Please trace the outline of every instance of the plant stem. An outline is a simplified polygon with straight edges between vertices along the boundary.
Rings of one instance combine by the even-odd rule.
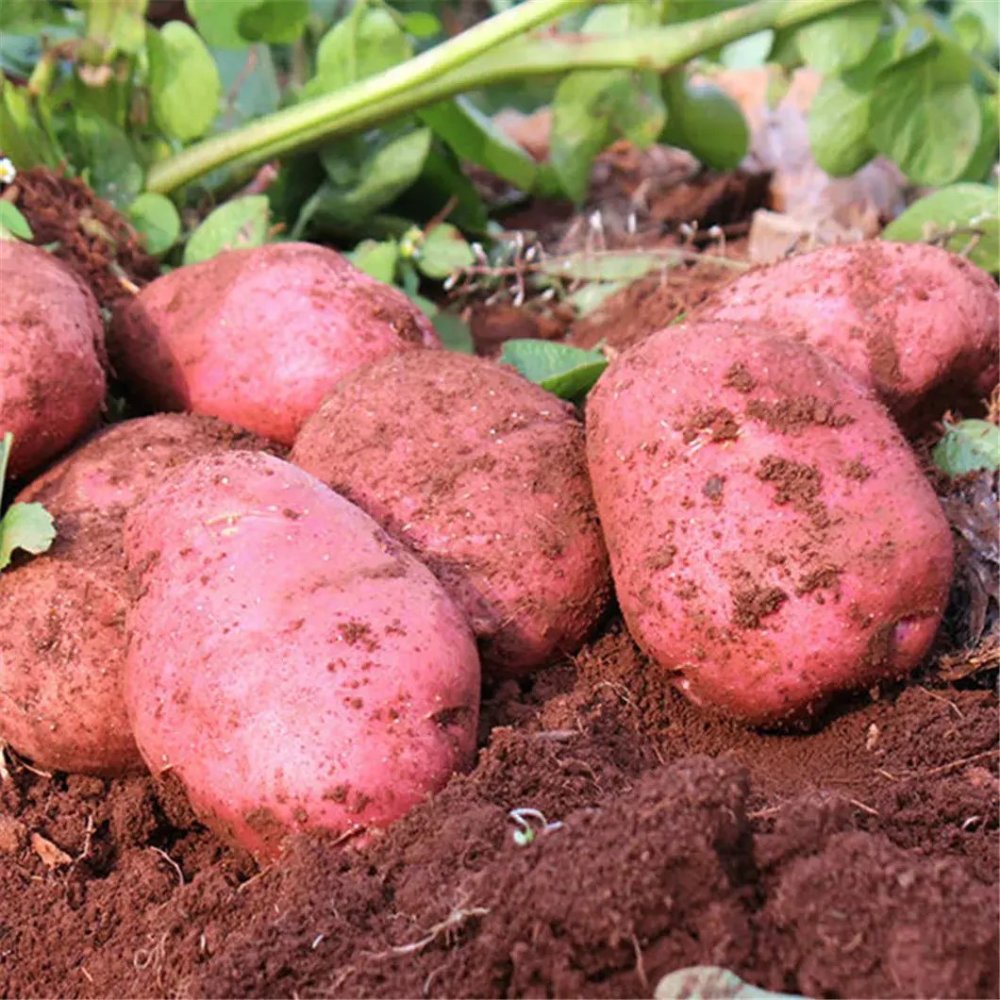
[[[146,190],[167,193],[210,171],[227,165],[252,166],[287,153],[308,149],[338,136],[367,128],[448,97],[497,82],[529,76],[560,74],[571,70],[620,68],[666,72],[701,54],[762,30],[790,27],[864,0],[762,0],[702,19],[614,38],[548,35],[543,39],[507,39],[597,0],[527,0],[519,6],[494,17],[407,62],[335,92],[274,113],[240,129],[205,140],[150,168]]]

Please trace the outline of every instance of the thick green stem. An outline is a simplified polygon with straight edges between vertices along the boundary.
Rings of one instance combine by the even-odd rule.
[[[585,69],[628,68],[666,72],[707,51],[762,30],[790,27],[863,0],[762,0],[702,19],[613,39],[555,35],[506,41],[515,35],[596,0],[530,0],[407,62],[335,93],[275,113],[236,131],[206,140],[151,168],[146,189],[166,193],[208,172],[228,164],[253,165],[290,152],[306,149],[341,135],[368,128],[444,98],[505,80]],[[510,23],[514,14],[524,15],[516,25]]]

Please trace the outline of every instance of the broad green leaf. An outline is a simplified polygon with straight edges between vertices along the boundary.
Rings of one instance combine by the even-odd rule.
[[[13,551],[19,549],[34,554],[45,552],[51,546],[56,534],[52,517],[40,503],[14,503],[0,521],[0,571],[8,566],[11,560]]]
[[[128,136],[122,129],[103,118],[93,114],[78,111],[73,117],[74,126],[71,138],[75,153],[74,162],[88,165],[84,173],[85,178],[96,193],[119,209],[124,209],[143,188],[144,174]]]
[[[655,1000],[803,1000],[797,995],[771,992],[748,984],[727,969],[709,966],[695,966],[674,971],[659,981],[653,995]]]
[[[834,74],[850,68],[862,62],[875,44],[882,21],[882,4],[877,1],[855,5],[805,24],[797,33],[798,48],[805,61],[823,74]]]
[[[460,157],[483,167],[525,192],[531,191],[538,173],[537,163],[521,148],[496,127],[491,119],[480,112],[465,98],[460,97],[422,108],[417,116]]]
[[[309,13],[308,0],[186,0],[187,8],[200,34],[209,46],[228,49],[243,48],[253,42],[266,42],[276,44],[291,44],[301,35]]]
[[[940,189],[915,202],[883,230],[882,238],[904,242],[919,242],[939,238],[953,230],[955,234],[946,244],[948,249],[957,253],[966,252],[971,261],[986,270],[996,274],[1000,268],[1000,193],[992,186],[967,183],[961,183]],[[976,239],[974,230],[979,230],[982,234]]]
[[[668,109],[668,119],[660,140],[669,144],[690,150],[703,164],[718,170],[731,170],[738,166],[749,149],[749,130],[739,106],[717,86],[710,84],[693,85],[683,79],[678,72],[664,77],[663,89]]]
[[[440,311],[432,317],[432,322],[445,349],[460,353],[473,354],[475,349],[471,332],[467,324],[458,316],[452,313],[444,311]]]
[[[587,70],[567,74],[558,85],[552,104],[553,115],[550,145],[552,165],[566,194],[579,203],[585,196],[593,158],[618,135],[623,135],[642,148],[655,142],[666,121],[666,110],[659,88],[659,79],[655,74],[622,70]],[[602,5],[587,17],[583,29],[588,34],[614,36],[655,24],[655,11],[651,4]]]
[[[954,424],[945,423],[945,434],[932,451],[932,457],[936,465],[949,476],[957,477],[981,470],[996,471],[1000,466],[1000,426],[984,420],[964,420]]]
[[[455,198],[455,205],[447,217],[467,233],[485,234],[489,223],[488,211],[482,198],[475,186],[463,172],[455,154],[444,144],[436,142],[432,146],[417,182],[403,194],[399,200],[400,210],[413,218],[425,219]]]
[[[914,183],[932,186],[945,185],[962,175],[978,145],[981,126],[980,110],[971,81],[971,67],[968,57],[954,45],[938,42],[891,66],[879,75],[872,96],[870,138],[876,150],[895,161]]]
[[[221,84],[215,61],[198,34],[188,24],[172,20],[157,31],[150,28],[148,38],[150,100],[155,121],[165,133],[183,142],[188,142],[205,134],[218,115]]]
[[[765,30],[745,37],[724,47],[721,54],[720,63],[730,69],[748,69],[763,66],[768,60],[768,56],[773,47],[775,33],[771,30]]]
[[[7,239],[11,238],[28,241],[33,240],[33,233],[26,219],[16,206],[11,202],[0,199],[0,239]]]
[[[871,93],[851,85],[846,79],[833,76],[823,81],[810,109],[808,122],[810,145],[818,165],[831,176],[838,177],[851,175],[874,157],[875,152],[868,138]]]
[[[146,251],[156,256],[166,253],[176,242],[180,234],[181,220],[176,208],[170,200],[161,194],[148,192],[139,195],[128,207],[127,216],[139,234],[143,237]]]
[[[505,342],[499,361],[512,366],[528,379],[564,399],[579,400],[590,390],[608,364],[608,360],[601,352],[580,349],[567,345],[532,339],[515,339]]]
[[[980,140],[960,180],[976,182],[989,178],[998,158],[998,148],[1000,148],[1000,118],[998,105],[1000,98],[996,93],[978,95],[981,115],[981,123]]]
[[[429,12],[421,11],[416,11],[409,13],[402,13],[402,21],[404,30],[409,34],[417,38],[431,38],[442,31],[442,24],[438,17]]]
[[[428,277],[436,279],[444,279],[459,269],[471,265],[475,260],[474,255],[468,243],[456,227],[448,223],[440,223],[426,235],[415,257],[416,264],[421,272]]]
[[[185,265],[209,259],[226,250],[250,248],[263,245],[266,240],[268,224],[268,199],[262,195],[239,198],[225,203],[209,214],[190,236],[185,247],[183,261]]]
[[[413,54],[412,44],[395,20],[384,8],[358,8],[335,25],[324,35],[318,47],[316,76],[306,89],[304,96],[314,96],[318,93],[334,91],[405,61]]]
[[[598,282],[594,281],[586,284],[577,289],[568,296],[567,300],[576,310],[578,316],[585,316],[597,309],[601,304],[614,294],[627,286],[630,282],[626,281]]]
[[[396,265],[399,258],[399,244],[394,240],[380,241],[366,240],[357,245],[348,257],[354,265],[372,277],[387,284],[392,284],[395,275]]]
[[[242,50],[215,49],[212,53],[219,74],[224,101],[223,111],[214,131],[223,131],[254,118],[273,112],[278,108],[281,96],[275,67],[270,47],[261,42]]]
[[[1000,4],[992,0],[954,0],[952,14],[956,19],[972,16],[979,20],[982,26],[978,49],[987,59],[991,59],[995,56],[1000,39]]]
[[[97,47],[102,62],[109,62],[116,53],[134,55],[140,51],[144,45],[146,28],[144,17],[148,0],[77,0],[77,4],[86,11],[86,39]]]
[[[374,147],[364,160],[354,160],[358,146],[354,143],[333,144],[322,151],[321,158],[329,178],[303,209],[306,222],[334,231],[348,229],[391,202],[415,181],[420,174],[430,149],[432,136],[429,129],[420,127]],[[381,143],[390,133],[373,133],[376,142]],[[305,227],[301,216],[297,227]],[[342,156],[346,151],[350,158]]]
[[[0,5],[0,33],[6,34],[23,35],[39,32],[52,26],[64,24],[66,19],[63,10],[50,0],[4,0]]]

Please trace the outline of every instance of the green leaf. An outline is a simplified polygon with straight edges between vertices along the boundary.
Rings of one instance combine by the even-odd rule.
[[[806,62],[823,74],[835,74],[861,63],[869,53],[876,41],[882,21],[882,5],[876,1],[857,5],[805,24],[797,33],[799,51]]]
[[[409,34],[417,38],[431,38],[442,31],[442,24],[438,17],[429,12],[421,11],[417,11],[409,13],[403,13],[402,18],[403,29]]]
[[[412,44],[390,13],[382,8],[366,8],[359,6],[325,34],[318,47],[316,76],[304,90],[303,96],[314,96],[318,93],[334,91],[405,61],[413,54]]]
[[[429,151],[432,137],[430,129],[420,128],[385,142],[389,135],[385,130],[372,134],[376,144],[367,157],[358,163],[352,162],[357,146],[334,144],[323,150],[321,157],[329,178],[303,208],[297,227],[304,228],[306,222],[334,231],[350,229],[381,208],[387,205],[412,184],[420,174]],[[343,151],[348,153],[348,159],[342,156]]]
[[[550,142],[551,163],[566,193],[575,201],[582,201],[587,189],[592,161],[616,136],[623,135],[642,149],[655,142],[666,122],[666,109],[659,89],[659,79],[655,74],[623,70],[570,72],[559,82],[552,104],[553,115]],[[655,10],[650,4],[624,4],[599,7],[587,17],[583,29],[586,34],[614,36],[655,24]]]
[[[458,156],[481,166],[526,192],[532,190],[539,168],[534,159],[496,127],[491,119],[480,112],[463,96],[420,109],[418,115]]]
[[[775,33],[771,30],[764,30],[745,37],[724,47],[721,54],[720,63],[730,69],[748,69],[763,66],[768,60],[768,56],[772,49]]]
[[[439,311],[432,318],[432,322],[440,338],[445,349],[459,353],[474,354],[474,342],[468,325],[457,315],[444,311]]]
[[[263,245],[266,240],[268,224],[268,200],[263,194],[235,199],[222,205],[209,214],[190,236],[185,247],[183,261],[186,265],[209,259],[226,250],[250,248]]]
[[[72,118],[74,127],[66,142],[73,146],[74,162],[87,166],[84,176],[97,195],[123,210],[143,188],[144,174],[128,136],[122,129],[106,119],[92,113],[78,111]]]
[[[576,310],[578,316],[582,317],[587,315],[595,310],[612,295],[626,287],[631,282],[627,281],[615,281],[611,282],[590,282],[577,289],[568,296],[567,300]]]
[[[960,180],[976,182],[986,180],[990,176],[997,161],[998,147],[1000,143],[1000,118],[998,106],[1000,98],[997,94],[979,94],[978,98],[980,106],[981,118],[980,140]]]
[[[883,230],[883,238],[902,242],[941,241],[941,236],[955,230],[955,235],[945,243],[946,248],[957,253],[966,252],[972,262],[995,275],[1000,269],[1000,195],[994,186],[967,183],[960,183],[941,189],[915,202]],[[980,230],[983,234],[975,241],[975,230]]]
[[[155,256],[162,255],[175,244],[180,234],[181,220],[176,208],[170,200],[161,194],[147,192],[139,195],[128,207],[127,216],[139,234],[143,237],[146,251]]]
[[[844,78],[828,77],[823,81],[810,109],[808,122],[810,145],[818,165],[831,176],[838,177],[851,175],[872,159],[876,153],[868,138],[871,98],[869,91],[855,87]]]
[[[154,118],[163,132],[183,142],[189,142],[205,134],[218,115],[221,83],[214,59],[197,33],[187,24],[173,20],[158,31],[150,28],[148,40],[150,101]]]
[[[144,18],[148,0],[76,0],[77,4],[86,11],[86,38],[97,47],[102,62],[109,62],[116,53],[137,54],[144,46],[146,29]]]
[[[26,35],[40,31],[53,25],[61,25],[65,23],[65,13],[50,0],[4,0],[0,5],[0,30],[3,34]]]
[[[348,256],[354,265],[372,277],[387,284],[392,284],[395,275],[396,265],[399,258],[399,246],[395,240],[390,240],[379,242],[372,240],[364,240]]]
[[[416,219],[425,220],[455,198],[454,207],[447,217],[467,233],[484,234],[489,223],[488,211],[479,192],[463,171],[454,153],[439,141],[433,144],[417,182],[402,195],[398,202],[401,211]]]
[[[257,43],[244,50],[215,49],[212,53],[219,74],[224,101],[224,109],[214,131],[226,131],[251,119],[271,113],[278,108],[281,94],[270,46],[262,43]]]
[[[301,35],[309,14],[308,0],[186,0],[187,8],[205,42],[210,46],[226,49],[243,48],[252,42],[266,42],[276,44],[291,44]]]
[[[944,42],[937,42],[891,66],[879,75],[872,97],[870,138],[877,151],[894,160],[913,182],[931,186],[944,185],[961,176],[977,147],[981,128],[981,115],[971,80],[971,65],[967,56],[955,46]]]
[[[654,992],[654,1000],[803,1000],[797,995],[771,992],[746,983],[729,970],[710,966],[695,966],[674,971],[659,981]]]
[[[11,202],[0,199],[0,239],[13,238],[28,241],[32,240],[34,236],[29,224],[17,207]]]
[[[589,391],[607,366],[608,360],[601,352],[580,349],[567,345],[532,339],[514,339],[505,342],[499,361],[512,366],[528,379],[564,399],[579,400]]]
[[[15,503],[8,510],[0,522],[0,571],[9,565],[14,550],[19,549],[35,554],[47,551],[51,545],[56,535],[53,519],[40,503]]]
[[[936,465],[949,476],[957,477],[981,470],[996,471],[1000,466],[1000,426],[984,420],[965,420],[954,424],[945,423],[945,434],[932,451],[932,457]]]
[[[717,86],[710,84],[692,85],[675,72],[664,77],[663,88],[669,113],[661,139],[666,143],[690,150],[703,164],[718,170],[731,170],[738,166],[749,149],[749,130],[739,106]]]
[[[448,223],[440,223],[425,236],[415,256],[417,267],[426,276],[435,279],[445,279],[457,270],[471,265],[476,260],[468,243],[456,227]]]

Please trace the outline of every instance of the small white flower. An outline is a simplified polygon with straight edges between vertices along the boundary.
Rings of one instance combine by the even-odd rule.
[[[5,156],[0,159],[0,184],[9,184],[13,182],[16,177],[17,172],[11,160]]]

